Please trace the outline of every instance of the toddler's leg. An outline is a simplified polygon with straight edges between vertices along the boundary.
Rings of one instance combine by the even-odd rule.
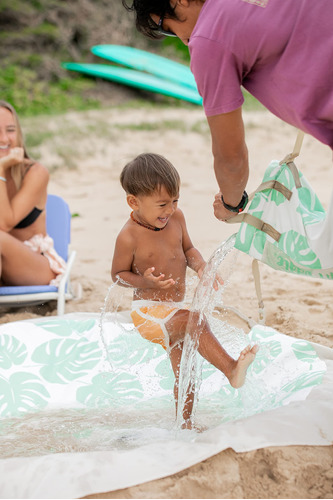
[[[177,415],[178,407],[179,385],[179,380],[180,366],[183,348],[183,344],[184,343],[180,342],[171,349],[169,355],[173,371],[175,376],[174,393],[175,402],[176,408],[176,413]],[[191,428],[191,416],[193,407],[194,397],[193,389],[191,390],[189,386],[187,393],[187,398],[183,410],[183,419],[184,421],[183,428]]]
[[[184,338],[186,331],[191,332],[192,338],[198,342],[198,352],[209,362],[226,375],[231,385],[235,388],[241,387],[245,381],[248,366],[252,363],[258,350],[258,346],[251,347],[247,346],[240,354],[238,360],[234,360],[223,348],[211,331],[208,322],[204,317],[200,323],[198,313],[191,313],[187,310],[180,310],[165,324],[170,336],[170,345]]]

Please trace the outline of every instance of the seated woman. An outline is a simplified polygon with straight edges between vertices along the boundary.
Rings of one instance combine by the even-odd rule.
[[[46,234],[46,215],[47,187],[49,179],[49,173],[45,167],[29,158],[24,145],[21,129],[17,115],[14,109],[9,103],[0,100],[0,286],[11,285],[44,285],[48,284],[57,285],[65,269],[66,264],[53,247],[53,240]]]

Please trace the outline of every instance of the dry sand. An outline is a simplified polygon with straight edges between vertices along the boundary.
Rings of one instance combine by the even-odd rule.
[[[210,134],[201,108],[156,106],[137,109],[115,109],[68,114],[60,117],[39,117],[23,121],[24,132],[37,136],[42,132],[44,140],[30,151],[51,171],[49,192],[61,195],[68,201],[72,213],[79,215],[72,219],[72,246],[79,252],[73,270],[73,284],[81,283],[84,297],[66,304],[66,312],[88,311],[99,312],[103,306],[105,296],[111,283],[110,268],[115,238],[130,212],[119,182],[119,175],[123,165],[137,154],[150,151],[162,154],[174,163],[182,178],[180,205],[186,215],[188,228],[193,241],[207,259],[223,240],[235,232],[238,228],[218,222],[213,216],[212,203],[217,187],[213,173]],[[85,498],[333,498],[333,447],[290,446],[267,448],[240,454],[228,449],[207,460],[173,476],[118,491],[89,496]],[[315,342],[333,348],[333,317],[332,282],[298,277],[278,272],[261,265],[263,295],[267,316],[266,323],[283,333]],[[297,131],[266,112],[245,112],[246,135],[250,156],[251,173],[248,188],[250,192],[257,187],[268,164],[273,159],[280,159],[292,151]],[[325,208],[327,208],[333,183],[332,153],[329,149],[306,135],[300,157],[296,163],[309,180]],[[241,253],[227,293],[229,304],[239,306],[245,314],[256,318],[257,304],[251,272],[251,259]],[[57,314],[53,303],[33,308],[2,312],[0,323],[39,316]]]

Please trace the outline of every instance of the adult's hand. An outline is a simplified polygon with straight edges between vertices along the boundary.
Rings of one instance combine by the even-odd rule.
[[[15,147],[10,149],[10,151],[8,155],[0,159],[0,168],[1,166],[3,170],[6,170],[17,164],[22,163],[24,159],[24,149],[21,147]]]
[[[214,212],[215,217],[219,220],[221,221],[225,221],[231,218],[237,214],[235,213],[230,211],[225,208],[222,202],[221,197],[221,192],[220,192],[215,195],[213,206]]]

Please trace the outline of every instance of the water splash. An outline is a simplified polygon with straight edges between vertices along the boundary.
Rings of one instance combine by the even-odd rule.
[[[103,368],[107,371],[114,371],[111,359],[109,353],[107,344],[104,335],[104,331],[103,327],[108,306],[109,306],[109,300],[112,295],[111,293],[117,283],[113,283],[109,288],[105,298],[104,302],[99,319],[99,335],[103,354],[105,363]]]
[[[183,352],[180,370],[179,385],[178,407],[176,425],[178,429],[182,428],[184,421],[183,416],[183,412],[189,392],[194,395],[194,401],[191,419],[192,423],[194,422],[202,376],[201,377],[203,359],[198,353],[199,333],[200,327],[206,316],[212,315],[216,304],[223,305],[222,295],[226,287],[236,261],[237,254],[234,251],[232,261],[227,268],[221,269],[221,265],[234,248],[236,237],[236,233],[221,244],[215,251],[208,261],[193,298],[190,315],[183,347]]]
[[[171,409],[165,408],[163,412],[145,409],[146,418],[142,420],[142,410],[127,407],[126,411],[112,407],[108,409],[75,409],[67,408],[56,410],[43,411],[36,413],[28,413],[21,417],[2,420],[0,430],[0,459],[4,459],[16,457],[29,457],[60,453],[78,453],[115,450],[122,451],[131,449],[153,443],[157,440],[166,441],[174,438],[174,432],[172,428],[173,421]]]
[[[99,338],[101,345],[105,362],[104,367],[105,371],[109,371],[114,372],[115,370],[110,356],[108,343],[105,338],[104,324],[107,319],[107,314],[111,312],[115,316],[112,320],[120,325],[120,322],[117,321],[117,313],[123,301],[124,295],[126,289],[120,285],[126,285],[126,283],[118,277],[116,281],[110,286],[105,297],[103,306],[101,309],[99,320]]]

